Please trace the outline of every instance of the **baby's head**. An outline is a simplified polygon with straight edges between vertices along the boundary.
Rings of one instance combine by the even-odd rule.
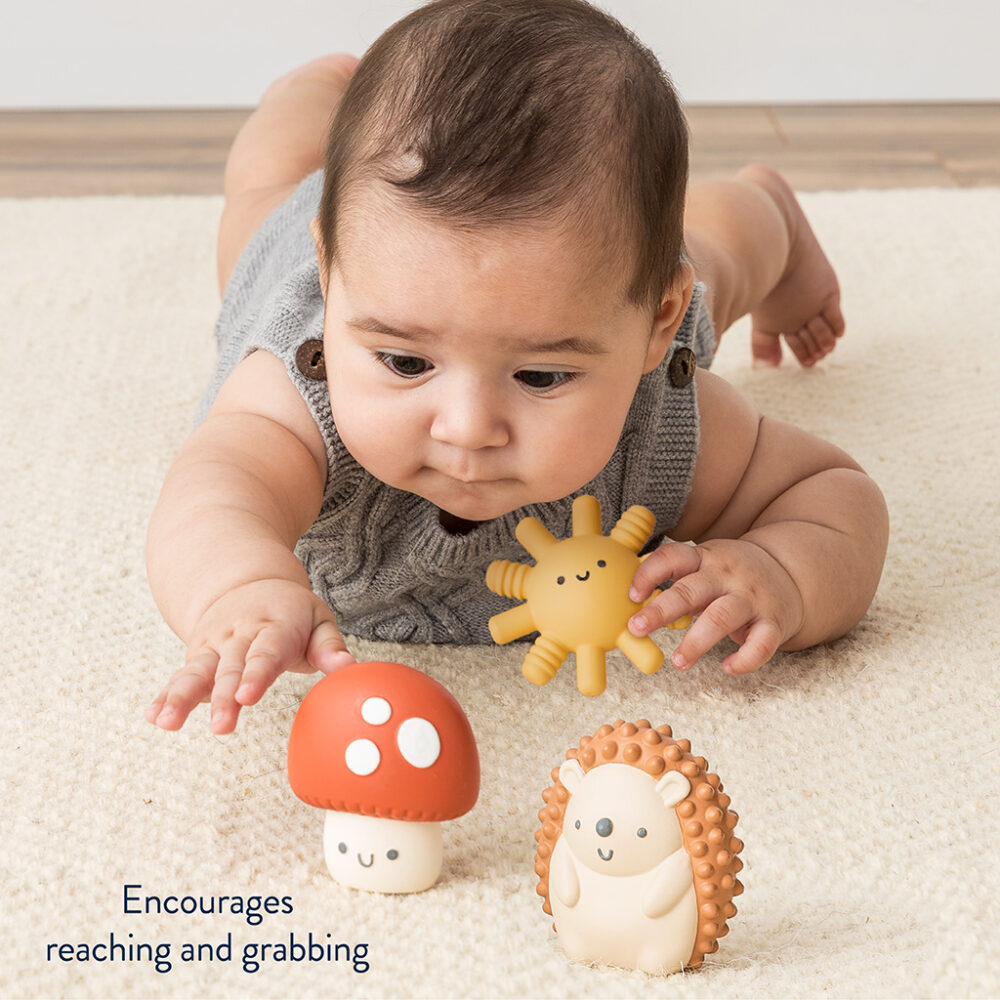
[[[372,45],[355,72],[331,127],[322,202],[314,227],[327,303],[326,342],[334,416],[345,443],[362,465],[389,484],[418,493],[461,517],[483,520],[527,503],[557,499],[583,486],[610,458],[640,376],[661,361],[690,297],[691,273],[683,258],[683,212],[687,173],[687,128],[672,86],[653,55],[616,21],[582,0],[435,0],[397,23]],[[414,466],[412,440],[398,452],[391,442],[374,449],[367,442],[375,427],[394,428],[378,405],[379,385],[357,389],[373,372],[360,363],[365,352],[389,373],[384,402],[437,445]],[[549,473],[520,446],[526,427],[536,426],[535,446],[546,440],[565,473]],[[447,397],[446,413],[433,413],[417,405],[411,390],[434,384],[435,408]],[[526,398],[509,397],[496,380],[505,368]],[[510,426],[498,411],[521,409],[529,422]],[[580,417],[592,411],[601,414],[599,433]],[[431,470],[458,485],[453,489],[421,473]],[[552,419],[564,419],[565,433],[546,433]],[[522,489],[505,489],[512,477],[522,481]]]
[[[463,227],[494,227],[514,223],[558,222],[588,239],[619,268],[627,302],[657,310],[664,291],[676,280],[683,250],[683,212],[688,166],[686,123],[672,86],[653,54],[615,20],[582,0],[439,0],[422,7],[393,26],[374,43],[360,63],[332,127],[319,225],[331,262],[340,248],[338,227],[360,189],[375,187],[427,220]]]

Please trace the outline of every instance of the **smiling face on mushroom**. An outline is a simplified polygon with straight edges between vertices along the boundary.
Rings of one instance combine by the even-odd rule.
[[[324,855],[329,872],[336,881],[348,887],[370,891],[402,893],[422,891],[437,882],[443,862],[443,843],[440,823],[423,823],[398,821],[347,813],[327,812],[323,835]]]
[[[359,663],[340,669],[320,680],[304,699],[293,724],[288,753],[289,778],[294,792],[307,803],[327,809],[323,850],[332,877],[353,888],[385,892],[411,892],[425,890],[437,880],[442,864],[441,821],[463,815],[474,803],[478,794],[479,762],[471,727],[457,702],[440,684],[414,669],[395,663]]]

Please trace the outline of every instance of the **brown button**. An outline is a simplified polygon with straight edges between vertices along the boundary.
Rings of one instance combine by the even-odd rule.
[[[693,351],[685,347],[681,347],[675,351],[668,365],[668,373],[671,384],[677,388],[682,388],[688,385],[693,380],[697,366],[697,360]]]
[[[319,339],[311,339],[302,343],[295,354],[295,363],[300,373],[309,380],[322,381],[326,379],[325,359],[323,353],[323,341]]]

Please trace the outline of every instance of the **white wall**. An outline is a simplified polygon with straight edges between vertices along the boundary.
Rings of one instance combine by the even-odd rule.
[[[601,4],[633,28],[660,56],[687,102],[731,103],[857,101],[1000,100],[1000,2],[994,0],[605,0]],[[361,52],[382,29],[416,5],[416,0],[0,0],[0,107],[221,106],[254,104],[267,83],[288,69],[328,50]]]

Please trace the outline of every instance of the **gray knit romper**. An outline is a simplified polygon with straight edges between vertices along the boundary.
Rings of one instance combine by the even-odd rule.
[[[493,559],[530,560],[513,535],[518,521],[529,514],[539,518],[558,539],[570,534],[572,496],[556,502],[528,506],[480,525],[465,535],[451,533],[440,524],[439,511],[423,498],[389,487],[366,472],[345,449],[331,416],[327,383],[301,370],[295,356],[304,341],[323,338],[323,308],[314,243],[307,226],[317,212],[323,173],[308,176],[289,199],[272,212],[245,249],[227,286],[215,332],[219,351],[218,365],[197,416],[202,420],[223,383],[242,359],[257,349],[269,350],[284,362],[288,375],[308,406],[326,442],[329,472],[321,513],[295,547],[316,591],[332,608],[344,633],[379,640],[442,643],[488,643],[488,617],[513,605],[511,600],[489,593],[484,582],[486,568]],[[715,346],[712,325],[699,284],[670,352],[658,368],[642,377],[614,455],[597,477],[577,492],[596,495],[602,507],[605,534],[629,505],[642,503],[656,514],[658,542],[678,520],[689,492],[698,448],[698,421],[691,361],[708,366]]]

